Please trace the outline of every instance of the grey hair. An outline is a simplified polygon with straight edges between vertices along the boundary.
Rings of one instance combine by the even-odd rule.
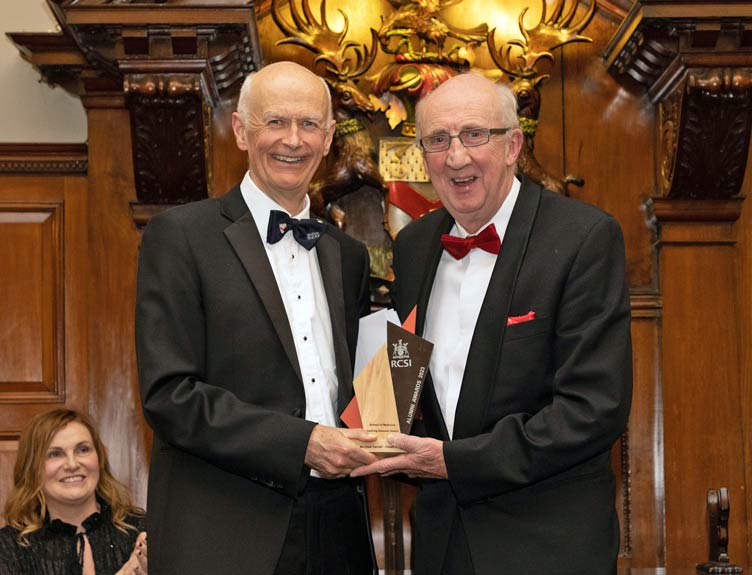
[[[517,102],[516,97],[509,86],[505,84],[493,82],[474,72],[469,72],[466,74],[473,74],[485,80],[494,87],[497,97],[502,127],[509,128],[520,128],[519,119],[517,113]],[[424,120],[424,104],[435,92],[439,91],[447,84],[452,82],[453,78],[451,78],[442,84],[418,101],[415,111],[416,135],[416,142],[421,138],[421,127]]]
[[[250,112],[248,104],[252,82],[254,77],[258,71],[255,71],[248,74],[241,87],[238,99],[236,111],[240,117],[245,126],[249,118]],[[317,79],[321,82],[325,89],[327,101],[327,109],[325,118],[327,125],[333,118],[333,109],[331,95],[329,87],[325,79],[316,74]]]

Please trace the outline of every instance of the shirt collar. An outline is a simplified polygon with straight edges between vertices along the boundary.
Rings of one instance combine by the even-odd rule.
[[[256,185],[251,176],[249,171],[247,171],[240,185],[241,193],[245,202],[249,209],[262,239],[266,240],[270,211],[275,210],[280,210],[297,219],[310,218],[310,200],[308,196],[305,196],[304,207],[298,214],[292,215],[267,195]]]
[[[495,224],[496,229],[500,239],[502,241],[521,188],[521,184],[517,177],[514,176],[510,190],[503,202],[494,216],[487,222],[479,228],[478,233],[491,224]],[[463,238],[470,235],[456,220],[453,229],[449,232]]]

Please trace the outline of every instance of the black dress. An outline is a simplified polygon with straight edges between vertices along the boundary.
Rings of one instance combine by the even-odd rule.
[[[53,521],[47,521],[41,529],[28,535],[29,547],[21,546],[18,540],[18,531],[8,526],[0,529],[0,575],[82,575],[82,557],[78,553],[81,534],[76,534],[76,527],[57,519]],[[82,524],[91,547],[96,575],[114,575],[128,559],[133,549],[138,532],[145,530],[145,522],[144,517],[128,516],[126,522],[138,529],[124,533],[115,527],[111,520],[110,506],[100,501],[100,511],[89,516]]]

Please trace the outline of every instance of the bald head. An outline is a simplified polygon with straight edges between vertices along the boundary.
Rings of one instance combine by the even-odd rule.
[[[416,107],[416,136],[419,140],[424,134],[426,116],[425,111],[431,108],[431,101],[451,100],[456,98],[460,101],[470,103],[484,101],[490,106],[494,118],[499,125],[514,128],[519,128],[516,98],[510,88],[503,84],[495,83],[480,74],[471,72],[458,75],[451,78],[443,83],[419,101]]]
[[[237,112],[244,121],[249,118],[249,112],[252,106],[264,92],[272,92],[279,87],[280,81],[293,82],[307,89],[313,90],[314,94],[320,95],[325,101],[326,111],[326,121],[330,122],[333,117],[331,97],[328,86],[325,80],[308,69],[294,62],[288,61],[281,61],[267,65],[259,71],[253,72],[247,76],[240,90],[237,107]],[[277,97],[284,97],[283,93],[277,92]]]
[[[332,141],[335,123],[332,118],[331,103],[328,87],[318,76],[304,67],[292,62],[279,62],[267,66],[247,79],[242,88],[237,111],[232,117],[232,126],[239,149],[247,152],[250,178],[258,188],[292,215],[299,213],[304,205],[309,184],[322,159],[329,151]]]

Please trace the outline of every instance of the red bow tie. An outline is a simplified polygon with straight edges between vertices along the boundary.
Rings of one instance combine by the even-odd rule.
[[[441,235],[441,241],[445,250],[456,259],[461,259],[467,255],[473,248],[479,248],[490,253],[497,254],[500,252],[500,240],[494,224],[490,224],[477,235],[462,238],[446,234]]]

